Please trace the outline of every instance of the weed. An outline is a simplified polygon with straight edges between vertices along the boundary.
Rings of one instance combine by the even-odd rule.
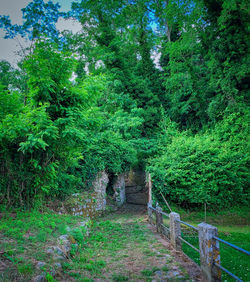
[[[153,251],[149,250],[144,250],[143,253],[144,254],[148,256],[155,256],[155,253]]]
[[[85,277],[80,277],[78,281],[81,282],[93,282],[93,280],[89,278]]]
[[[153,272],[159,271],[161,269],[159,268],[154,266],[152,269]]]
[[[141,273],[143,276],[150,277],[154,274],[154,271],[152,270],[146,269],[142,271],[141,272]]]
[[[129,278],[128,277],[121,274],[116,274],[115,272],[112,276],[112,280],[115,282],[118,282],[129,281]]]
[[[46,273],[46,278],[47,282],[54,282],[55,281],[53,277],[50,273]]]
[[[101,273],[101,269],[105,267],[106,266],[106,262],[105,262],[101,260],[100,261],[90,260],[89,262],[80,264],[79,266],[80,268],[88,271],[92,273],[93,274],[99,274]]]
[[[162,267],[162,271],[163,271],[167,272],[169,269],[166,265]]]
[[[157,254],[156,257],[163,257],[165,256],[161,254]]]
[[[76,278],[80,278],[81,276],[81,274],[77,272],[68,272],[68,276],[69,275],[72,277]]]
[[[17,266],[18,270],[19,273],[25,275],[31,275],[33,272],[33,266],[30,264],[21,264]]]
[[[37,241],[42,242],[46,242],[48,234],[47,236],[47,234],[44,230],[40,230],[39,234],[38,232],[36,239],[37,237]]]
[[[78,247],[76,244],[72,244],[71,247],[70,254],[73,258],[76,254],[78,249]]]
[[[81,227],[73,229],[70,233],[75,240],[80,244],[82,244],[87,230],[83,227],[79,228]]]

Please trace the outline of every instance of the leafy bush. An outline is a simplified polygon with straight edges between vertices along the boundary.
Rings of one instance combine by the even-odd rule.
[[[101,75],[87,77],[75,84],[70,81],[75,61],[69,54],[58,50],[56,45],[49,44],[45,41],[39,41],[32,54],[26,58],[23,64],[29,78],[28,83],[29,91],[24,98],[24,94],[8,91],[1,86],[0,109],[0,161],[1,169],[0,190],[0,201],[10,205],[19,205],[29,207],[48,197],[58,197],[62,198],[69,194],[85,188],[90,185],[93,178],[101,169],[117,174],[129,169],[132,163],[136,162],[136,152],[129,140],[135,135],[136,129],[142,122],[138,117],[135,125],[123,123],[117,121],[122,114],[112,115],[103,108],[100,102],[102,95],[107,92],[107,83],[105,77]],[[123,113],[123,119],[128,119],[127,114]]]
[[[227,206],[238,203],[247,203],[249,196],[248,190],[249,176],[248,166],[249,162],[248,149],[246,145],[247,137],[247,114],[243,115],[234,113],[228,116],[213,129],[208,130],[194,136],[185,131],[181,133],[176,130],[175,134],[168,140],[168,133],[174,129],[169,127],[165,133],[161,138],[165,140],[164,146],[159,144],[160,155],[150,161],[148,169],[152,174],[155,192],[155,196],[160,191],[169,199],[184,206],[196,206],[206,202],[208,204],[214,206]]]

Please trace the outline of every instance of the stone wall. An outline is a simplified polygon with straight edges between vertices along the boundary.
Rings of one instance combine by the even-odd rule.
[[[116,177],[113,185],[114,195],[115,200],[118,206],[122,206],[126,201],[125,186],[125,175],[123,174],[121,174]]]
[[[86,191],[81,193],[77,193],[72,195],[64,202],[60,202],[60,206],[57,208],[60,214],[67,213],[78,216],[89,217],[94,217],[98,215],[104,211],[106,207],[106,189],[108,182],[108,177],[107,172],[103,171],[98,173],[92,184],[92,189],[88,192]]]
[[[85,191],[81,193],[77,193],[72,195],[65,201],[60,203],[57,209],[60,213],[67,213],[78,216],[89,217],[94,217],[105,211],[106,207],[106,191],[109,180],[108,175],[105,171],[100,171],[96,176],[92,183],[92,187],[91,191]],[[126,174],[121,174],[115,177],[112,187],[114,191],[114,198],[118,207],[122,206],[126,202],[132,204],[147,205],[148,201],[148,186],[146,180],[146,176],[145,172],[137,170],[133,170]]]
[[[136,170],[132,170],[126,175],[125,180],[126,202],[132,204],[147,205],[148,201],[148,186],[146,182],[146,174],[144,171]]]
[[[107,185],[109,181],[108,174],[104,171],[100,172],[99,172],[96,177],[92,184],[93,189],[96,194],[96,207],[97,211],[101,211],[105,210],[106,206],[106,191]]]

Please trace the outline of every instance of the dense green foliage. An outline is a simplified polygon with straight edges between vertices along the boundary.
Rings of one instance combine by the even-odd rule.
[[[52,45],[45,42],[39,42],[31,55],[25,59],[23,64],[28,76],[28,95],[24,98],[22,93],[16,92],[10,93],[2,87],[1,100],[1,154],[2,172],[1,185],[2,197],[6,199],[9,204],[31,204],[35,198],[45,195],[56,196],[69,194],[82,187],[86,187],[86,183],[99,171],[105,169],[109,172],[118,173],[128,169],[131,164],[136,161],[136,152],[129,140],[125,140],[121,132],[130,129],[121,126],[120,132],[111,128],[117,126],[107,114],[103,113],[98,105],[100,98],[106,91],[105,80],[104,76],[89,76],[78,84],[74,85],[69,81],[75,62],[67,53],[59,52]],[[133,129],[140,125],[140,119],[136,124],[129,127]],[[108,156],[112,152],[112,159]]]
[[[206,203],[212,207],[221,206],[227,206],[231,203],[243,203],[247,204],[249,200],[248,186],[249,180],[249,172],[247,168],[249,165],[248,146],[246,146],[249,133],[246,116],[234,113],[230,115],[222,121],[218,123],[214,129],[209,129],[198,134],[194,135],[189,132],[181,132],[174,128],[168,127],[160,138],[159,149],[160,155],[150,161],[149,169],[152,173],[155,189],[164,193],[171,200],[182,205],[188,206]]]
[[[67,15],[81,22],[82,30],[75,34],[70,31],[58,32],[55,25],[58,18],[67,14],[59,12],[59,5],[46,4],[41,0],[36,0],[24,10],[24,24],[20,26],[12,25],[8,17],[0,16],[0,27],[5,29],[7,38],[18,34],[33,40],[27,55],[23,56],[15,70],[7,61],[0,62],[0,164],[1,168],[0,191],[0,201],[10,205],[30,206],[47,197],[63,197],[80,189],[86,189],[98,171],[105,170],[112,174],[124,172],[135,166],[140,166],[152,173],[155,195],[160,191],[169,199],[182,205],[195,206],[203,204],[226,206],[236,203],[246,203],[249,196],[247,188],[249,183],[248,168],[249,160],[247,142],[248,100],[249,30],[249,12],[246,0],[194,0],[184,1],[144,0],[134,1],[84,0],[72,4],[72,9]],[[51,23],[51,34],[46,27],[47,22]],[[77,78],[72,79],[73,72]]]

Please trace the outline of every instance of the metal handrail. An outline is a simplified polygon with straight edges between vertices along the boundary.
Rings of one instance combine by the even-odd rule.
[[[213,238],[233,248],[245,254],[250,255],[250,252],[237,246],[226,241],[218,237],[214,236]]]
[[[247,255],[250,255],[250,252],[231,243],[220,238],[216,236],[215,236],[212,238],[235,249],[238,251],[243,253]],[[220,269],[225,272],[230,276],[232,277],[237,281],[244,282],[240,278],[221,265],[214,262],[214,265]],[[197,252],[200,252],[199,249],[198,249],[191,244],[180,236],[177,237]],[[176,221],[187,226],[197,231],[199,231],[198,228],[186,222],[179,220]],[[169,217],[169,214],[159,211],[155,208],[151,206],[149,206],[149,208],[166,216]],[[168,229],[170,229],[169,228],[162,224],[160,224],[164,227]]]
[[[149,208],[162,214],[163,215],[167,216],[168,218],[169,216],[170,215],[166,213],[161,211],[157,211],[157,209],[152,206],[149,206]]]
[[[149,206],[149,208],[155,211],[156,211],[156,208],[155,208],[151,206]]]
[[[170,230],[171,229],[167,226],[163,224],[160,224],[161,226],[167,229],[168,229],[169,232]]]
[[[175,220],[185,225],[190,227],[195,230],[198,231],[198,228],[194,227],[194,226],[189,224],[185,222],[180,220]]]
[[[159,212],[162,214],[168,217],[169,217],[169,214],[168,214],[164,212]]]
[[[244,281],[242,280],[238,277],[222,266],[216,263],[214,263],[214,265],[225,272],[236,280],[242,282]]]
[[[199,250],[187,241],[180,236],[178,236],[178,238],[192,248],[199,253]]]

